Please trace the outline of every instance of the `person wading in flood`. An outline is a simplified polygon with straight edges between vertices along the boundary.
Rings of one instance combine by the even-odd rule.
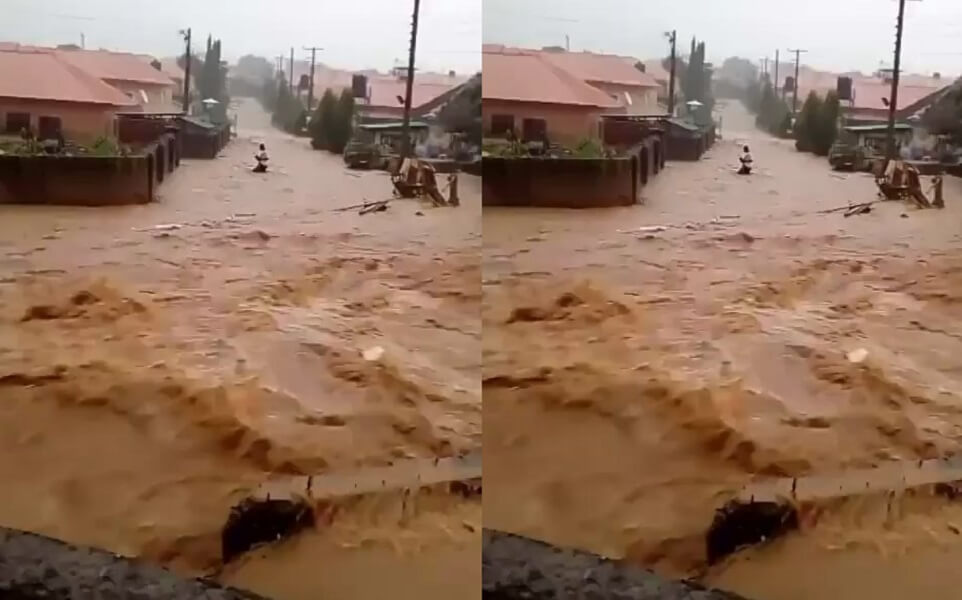
[[[255,159],[257,162],[256,166],[252,170],[254,173],[263,173],[267,171],[269,158],[264,144],[260,144],[259,148],[259,152],[255,155]]]
[[[753,165],[753,159],[748,145],[743,146],[743,153],[739,158],[741,165],[737,173],[741,175],[750,175]]]

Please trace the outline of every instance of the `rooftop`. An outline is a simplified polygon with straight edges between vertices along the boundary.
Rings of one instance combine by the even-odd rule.
[[[59,50],[59,54],[72,64],[106,81],[124,81],[142,84],[172,86],[173,82],[169,76],[153,67],[139,56],[135,54],[115,52],[104,50]]]
[[[482,89],[482,99],[569,105],[605,108],[616,108],[620,105],[609,96],[547,58],[546,53],[486,44],[483,48],[483,65],[484,83]]]
[[[62,53],[50,49],[4,43],[0,43],[0,97],[94,104],[123,107],[128,107],[134,104],[125,94],[104,82],[96,76],[64,59]]]
[[[589,83],[613,84],[630,87],[650,87],[656,88],[660,85],[653,76],[641,71],[634,66],[639,61],[630,57],[595,53],[591,52],[566,52],[540,51],[541,55],[550,62]]]

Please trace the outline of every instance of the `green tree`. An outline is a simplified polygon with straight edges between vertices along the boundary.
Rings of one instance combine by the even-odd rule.
[[[462,86],[461,90],[445,105],[441,108],[438,114],[438,119],[447,131],[461,133],[473,144],[480,146],[482,142],[483,126],[481,105],[482,101],[482,87],[481,74],[477,74]]]
[[[820,104],[815,126],[813,130],[813,153],[822,156],[827,156],[836,138],[840,107],[839,99],[835,91],[830,91]]]
[[[348,89],[343,89],[335,107],[334,120],[329,134],[331,142],[331,151],[337,153],[342,153],[347,144],[350,140],[353,130],[353,124],[355,103],[352,91]]]
[[[327,89],[322,96],[311,120],[310,129],[312,147],[316,149],[332,150],[334,143],[331,133],[336,127],[338,100],[331,89]]]
[[[712,69],[705,61],[706,51],[704,42],[699,42],[693,37],[691,47],[691,51],[688,62],[681,77],[681,86],[686,102],[696,100],[703,105],[692,111],[695,122],[700,125],[707,125],[711,123],[711,116],[714,104],[714,99],[711,91]]]
[[[219,103],[205,110],[214,122],[226,122],[227,108],[229,101],[229,95],[227,91],[227,84],[226,69],[222,61],[221,41],[208,37],[206,54],[202,64],[199,69],[196,80],[198,93],[201,101],[208,99],[214,99]]]
[[[274,125],[290,133],[299,133],[303,128],[306,118],[306,112],[300,99],[291,94],[286,78],[281,74],[277,80],[276,104],[272,119]]]
[[[794,129],[797,150],[805,152],[814,152],[816,147],[819,133],[819,121],[822,101],[813,90],[808,96],[805,101],[802,108],[797,117]]]
[[[760,96],[756,113],[756,126],[776,136],[783,137],[787,134],[787,130],[790,125],[790,111],[785,103],[777,94],[767,78],[762,78]]]

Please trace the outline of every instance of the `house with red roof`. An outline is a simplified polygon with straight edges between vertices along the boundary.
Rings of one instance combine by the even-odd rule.
[[[133,103],[137,112],[161,113],[179,112],[180,108],[174,105],[174,95],[179,91],[173,79],[161,69],[157,69],[139,55],[105,50],[59,50],[59,54],[69,63],[97,77],[124,93]]]
[[[15,136],[25,129],[31,131],[40,139],[54,138],[62,134],[66,140],[91,141],[99,137],[115,138],[117,134],[117,113],[137,109],[137,103],[121,91],[66,58],[63,52],[47,48],[0,43],[0,133]]]
[[[620,108],[616,113],[630,115],[648,115],[661,114],[665,112],[658,108],[658,96],[660,85],[654,77],[635,66],[639,60],[629,57],[588,52],[550,51],[541,51],[540,54],[549,62],[563,69],[604,92],[617,102]]]
[[[853,79],[852,90],[853,101],[842,103],[844,115],[848,121],[856,123],[874,123],[887,122],[888,118],[891,93],[891,80],[880,78]],[[905,82],[899,82],[896,112],[896,121],[906,122],[909,118],[922,112],[934,103],[952,84],[947,81],[934,85],[928,82],[917,83],[911,80]]]
[[[598,140],[601,136],[601,118],[602,114],[620,111],[624,107],[618,99],[585,81],[562,65],[561,61],[552,60],[549,53],[494,45],[484,45],[482,59],[482,116],[486,136],[502,137],[512,132],[518,139],[540,141],[546,138],[553,143],[574,144],[586,139]]]

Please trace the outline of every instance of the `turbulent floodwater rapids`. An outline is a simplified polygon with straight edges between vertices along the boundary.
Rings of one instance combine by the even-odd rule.
[[[385,173],[347,173],[339,158],[310,150],[307,142],[271,130],[266,114],[251,100],[238,106],[241,133],[216,161],[185,161],[161,189],[159,202],[147,206],[88,209],[0,206],[0,477],[5,482],[0,523],[155,561],[186,573],[209,573],[218,568],[220,531],[230,507],[272,474],[309,474],[386,465],[409,458],[450,456],[477,449],[481,436],[480,369],[480,183],[464,176],[459,209],[430,209],[411,201],[397,201],[385,213],[332,212],[337,207],[390,197],[391,185]],[[224,581],[282,600],[329,598],[380,598],[387,589],[409,598],[466,598],[480,587],[480,503],[429,489],[412,499],[391,495],[342,503],[334,520],[292,540],[257,552],[221,572]],[[271,151],[273,171],[264,177],[248,172],[256,144],[263,140]],[[383,348],[377,361],[364,359],[364,350]]]
[[[703,539],[715,510],[747,482],[956,454],[962,434],[962,375],[957,357],[962,350],[962,217],[958,203],[942,211],[919,211],[891,203],[850,219],[817,211],[875,197],[875,187],[869,175],[832,173],[822,159],[797,153],[787,144],[754,132],[749,116],[738,105],[723,107],[725,138],[701,163],[673,163],[647,188],[645,207],[579,211],[496,209],[484,212],[483,377],[485,478],[484,525],[647,565],[666,573],[700,577],[708,583],[760,599],[954,597],[962,576],[952,566],[960,557],[960,507],[923,491],[829,502],[807,511],[800,532],[708,568]],[[733,175],[739,147],[750,142],[758,170],[750,178]],[[949,198],[961,198],[962,186],[952,180]]]

